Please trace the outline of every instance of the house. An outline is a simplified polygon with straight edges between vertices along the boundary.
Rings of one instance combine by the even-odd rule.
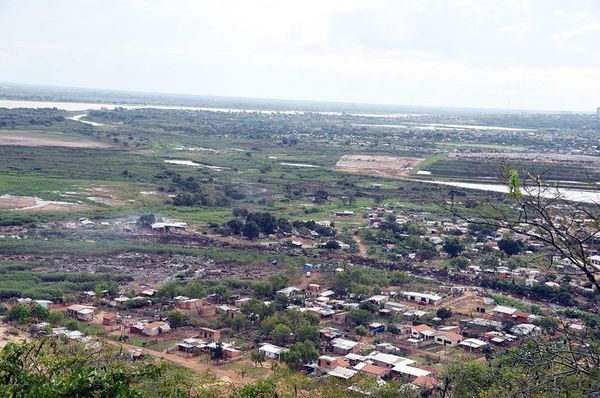
[[[312,292],[314,293],[319,291],[320,289],[320,285],[315,283],[312,283],[308,285],[308,291]]]
[[[235,299],[234,305],[239,308],[240,308],[245,304],[252,300],[252,298],[250,297],[242,297],[244,298],[240,298],[236,300]]]
[[[503,319],[511,319],[513,315],[517,312],[517,309],[515,308],[505,306],[497,305],[493,310],[494,315]]]
[[[389,301],[384,304],[384,308],[393,312],[400,313],[406,311],[407,307],[406,305],[397,302]]]
[[[425,375],[427,376],[419,376],[412,381],[411,384],[421,389],[428,390],[430,390],[436,387],[439,383],[437,379],[430,375]]]
[[[438,305],[442,301],[442,297],[438,295],[434,294],[423,293],[413,292],[402,292],[402,296],[405,300],[423,304]]]
[[[397,376],[407,376],[411,378],[416,378],[424,376],[427,376],[431,374],[431,372],[420,368],[404,364],[400,364],[395,366],[391,369],[392,375]]]
[[[383,324],[374,322],[369,325],[369,333],[374,336],[385,332],[385,325]]]
[[[236,314],[240,313],[241,312],[240,308],[235,307],[231,306],[224,304],[226,305],[220,305],[215,308],[217,314],[219,314],[230,318],[234,318]]]
[[[375,305],[379,305],[380,306],[386,302],[387,302],[389,298],[387,296],[381,295],[374,295],[363,301],[364,302],[369,302]]]
[[[455,347],[463,340],[462,336],[454,332],[450,331],[446,331],[444,332],[440,332],[436,334],[434,338],[434,342],[441,345]]]
[[[331,321],[336,324],[341,324],[341,325],[345,324],[347,312],[342,312],[334,314],[333,315]]]
[[[171,330],[170,325],[166,322],[159,321],[155,321],[147,324],[143,327],[142,335],[143,334],[147,336],[156,336],[162,333],[163,333],[167,332]]]
[[[594,255],[589,257],[589,261],[591,265],[595,267],[596,269],[600,269],[600,255]]]
[[[460,346],[468,351],[472,352],[474,351],[478,351],[482,349],[486,346],[488,345],[488,343],[484,341],[474,338],[469,338],[464,340],[459,343]]]
[[[404,318],[411,320],[414,320],[419,319],[424,316],[428,314],[426,313],[428,312],[416,309],[410,309],[402,314]]]
[[[262,345],[261,345],[258,350],[260,353],[264,354],[265,358],[279,360],[280,358],[281,353],[288,351],[286,348],[281,347],[267,343],[266,343]]]
[[[196,298],[192,299],[186,298],[187,299],[179,300],[177,302],[177,306],[182,309],[193,309],[197,307],[201,304],[201,300]]]
[[[328,375],[346,380],[350,379],[351,378],[358,373],[358,371],[338,366],[338,367],[335,368],[326,373],[328,374]]]
[[[320,330],[320,338],[329,341],[342,336],[343,334],[341,331],[335,328],[329,327],[325,327],[321,329]]]
[[[150,225],[153,231],[164,232],[170,232],[176,230],[183,230],[187,227],[187,223],[185,222],[170,222],[168,221],[164,222],[156,222]]]
[[[140,292],[140,294],[141,296],[150,297],[154,296],[158,291],[154,289],[147,289]]]
[[[188,354],[192,354],[196,355],[200,353],[202,349],[206,347],[207,345],[205,341],[195,338],[187,338],[178,343],[177,348],[178,351]]]
[[[422,325],[413,326],[411,329],[411,338],[413,338],[419,340],[433,339],[436,333],[436,330],[425,324],[420,324]]]
[[[377,351],[373,351],[366,357],[375,364],[390,369],[398,365],[411,365],[417,363],[413,360],[409,359],[392,354],[384,353]]]
[[[282,296],[288,297],[292,296],[302,291],[300,289],[296,287],[291,286],[279,290],[278,289],[277,294],[284,295]]]
[[[89,321],[93,319],[96,311],[96,308],[92,306],[81,305],[75,304],[67,307],[67,314],[80,320],[85,321]]]
[[[219,330],[212,329],[204,327],[200,327],[198,330],[198,337],[210,341],[217,341],[221,340],[221,336]]]
[[[45,309],[48,309],[53,303],[52,301],[48,300],[33,300],[33,303],[35,303],[41,307]]]
[[[341,338],[334,338],[331,342],[332,351],[337,354],[342,355],[346,355],[350,353],[356,353],[359,351],[360,345],[359,343],[354,341]]]
[[[128,297],[119,297],[112,300],[111,305],[116,306],[121,306],[126,302],[130,300],[130,298]]]
[[[390,372],[390,369],[388,368],[365,362],[360,362],[352,368],[356,370],[361,374],[378,378],[382,378],[387,376]]]
[[[112,326],[117,324],[117,314],[113,313],[104,313],[102,319],[102,324],[106,326]]]
[[[350,364],[348,359],[343,357],[338,357],[326,355],[323,355],[318,358],[318,367],[326,371],[331,370],[339,366],[342,367],[348,367]]]

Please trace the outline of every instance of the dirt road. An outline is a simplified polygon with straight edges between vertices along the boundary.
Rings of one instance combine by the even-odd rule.
[[[223,381],[240,385],[244,385],[254,383],[256,380],[247,376],[242,378],[234,371],[220,369],[219,367],[206,363],[198,362],[198,358],[185,358],[175,354],[166,353],[143,348],[133,345],[111,340],[103,340],[110,344],[119,346],[129,350],[136,350],[141,349],[146,353],[156,358],[160,358],[171,362],[175,364],[200,373],[207,372],[207,371]]]
[[[362,242],[358,236],[354,235],[353,238],[353,240],[357,243],[359,250],[360,255],[363,257],[367,257],[367,246],[363,243]]]

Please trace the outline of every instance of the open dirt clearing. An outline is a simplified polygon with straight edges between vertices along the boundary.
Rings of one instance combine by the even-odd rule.
[[[344,155],[337,162],[334,170],[351,173],[363,174],[372,176],[389,177],[406,177],[422,159],[420,158],[398,157],[382,156],[360,155]]]
[[[57,201],[50,201],[35,197],[22,196],[2,195],[0,198],[0,210],[31,211],[67,211],[88,209],[91,207],[83,204]]]
[[[13,132],[0,132],[0,146],[29,146],[33,147],[44,146],[72,147],[89,148],[107,148],[111,146],[106,143],[94,141],[82,138],[70,137],[60,137],[41,134],[17,134]]]

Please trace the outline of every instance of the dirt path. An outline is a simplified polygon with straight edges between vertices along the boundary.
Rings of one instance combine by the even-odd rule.
[[[148,354],[156,358],[160,358],[171,362],[175,364],[189,369],[201,373],[208,371],[216,377],[224,381],[236,384],[243,385],[254,383],[256,380],[247,376],[242,379],[235,371],[225,370],[211,364],[198,362],[197,358],[186,358],[173,354],[151,350],[133,345],[111,340],[103,340],[107,343],[120,346],[126,349],[135,350],[141,349]]]
[[[362,242],[358,236],[354,235],[353,238],[353,240],[357,243],[359,250],[360,255],[363,257],[367,257],[367,246]]]

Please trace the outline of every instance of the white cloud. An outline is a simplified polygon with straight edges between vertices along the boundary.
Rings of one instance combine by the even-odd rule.
[[[256,96],[409,104],[528,108],[543,109],[592,109],[600,103],[596,93],[600,92],[600,5],[592,0],[578,0],[567,3],[557,0],[520,1],[462,0],[451,1],[335,0],[322,1],[262,0],[257,1],[229,0],[91,0],[84,2],[72,0],[38,1],[1,0],[0,10],[0,80],[38,83],[221,95]]]

